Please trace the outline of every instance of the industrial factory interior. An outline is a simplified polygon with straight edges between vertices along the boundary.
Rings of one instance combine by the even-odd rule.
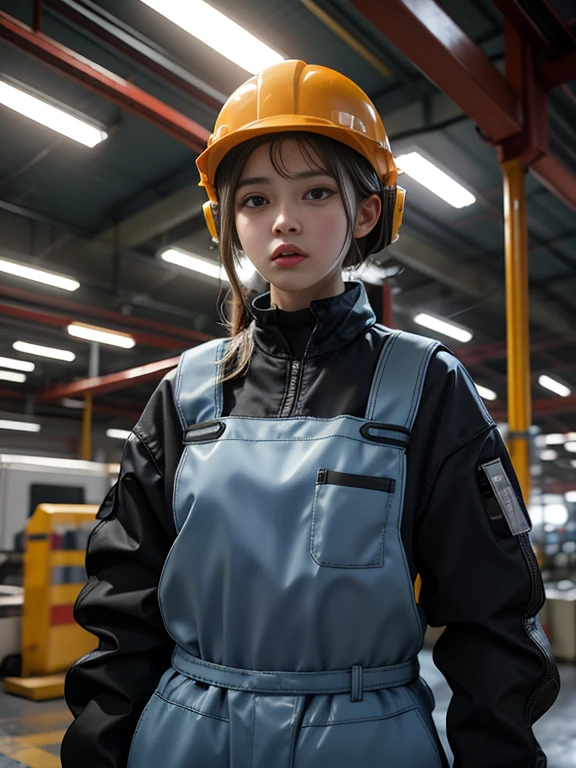
[[[576,768],[576,1],[555,0],[0,0],[0,768],[572,768]],[[215,373],[243,358],[245,366],[220,383]]]

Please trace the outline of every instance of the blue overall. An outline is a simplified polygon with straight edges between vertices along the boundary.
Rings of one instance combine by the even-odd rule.
[[[434,702],[431,692],[419,675],[417,656],[422,646],[426,620],[416,602],[400,534],[406,471],[406,449],[420,400],[426,370],[438,342],[398,331],[385,344],[374,375],[365,418],[343,415],[333,418],[292,417],[288,418],[222,417],[222,390],[215,382],[216,366],[229,341],[216,339],[185,352],[179,366],[176,397],[186,443],[175,481],[174,512],[177,536],[164,566],[158,592],[164,625],[176,644],[171,668],[165,672],[140,718],[131,746],[128,768],[432,768],[446,764],[431,717]]]

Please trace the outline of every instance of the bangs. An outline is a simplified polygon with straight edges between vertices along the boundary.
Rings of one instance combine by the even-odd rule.
[[[337,179],[337,173],[325,150],[326,143],[314,134],[294,131],[275,134],[266,138],[269,145],[269,156],[272,167],[282,177],[288,179],[296,178],[296,175],[291,173],[285,162],[283,150],[286,142],[293,142],[298,148],[309,169],[319,171]]]

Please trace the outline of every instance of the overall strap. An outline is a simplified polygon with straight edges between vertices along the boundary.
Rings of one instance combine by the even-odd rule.
[[[217,338],[201,344],[186,351],[182,355],[179,363],[176,381],[176,404],[183,430],[194,424],[217,419],[222,413],[222,384],[216,385],[217,363],[224,353],[227,339]]]
[[[372,422],[402,427],[408,433],[412,428],[420,402],[426,373],[432,356],[437,349],[444,348],[440,342],[418,335],[400,331],[395,331],[384,345],[373,379],[367,406],[366,419]]]

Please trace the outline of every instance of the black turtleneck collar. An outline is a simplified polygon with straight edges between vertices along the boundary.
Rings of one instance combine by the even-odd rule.
[[[376,317],[371,307],[363,284],[359,281],[346,281],[344,292],[335,296],[311,301],[309,307],[291,312],[270,307],[270,292],[259,295],[252,301],[251,308],[255,320],[254,337],[255,344],[265,353],[278,357],[292,357],[292,352],[286,337],[296,333],[300,334],[309,328],[308,335],[312,333],[306,356],[311,357],[330,352],[346,344],[376,322]]]

